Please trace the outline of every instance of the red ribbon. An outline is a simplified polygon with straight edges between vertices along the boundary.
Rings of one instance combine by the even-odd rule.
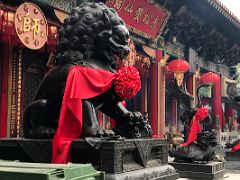
[[[52,144],[52,163],[56,163],[61,164],[70,162],[70,150],[72,141],[80,137],[82,130],[82,99],[86,99],[94,97],[103,93],[109,89],[113,85],[114,74],[103,70],[100,70],[87,67],[77,66],[73,66],[68,74],[64,95],[61,108],[58,127],[53,139]]]
[[[240,143],[239,143],[233,147],[230,152],[235,152],[239,150],[240,150]]]
[[[201,132],[200,120],[201,121],[203,121],[208,115],[208,110],[207,108],[202,106],[202,107],[199,108],[196,113],[193,119],[193,120],[190,130],[188,137],[188,138],[187,142],[186,142],[180,145],[183,146],[187,146],[193,142],[197,140],[197,134]]]

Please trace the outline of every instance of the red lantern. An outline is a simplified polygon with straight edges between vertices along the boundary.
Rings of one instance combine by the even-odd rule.
[[[177,81],[178,86],[182,85],[184,76],[184,73],[188,71],[189,69],[189,64],[186,60],[180,59],[175,59],[177,60],[172,60],[168,65],[168,67],[169,71],[174,73],[174,76]]]
[[[168,65],[169,72],[170,71],[174,73],[184,73],[188,71],[189,69],[189,64],[186,60],[180,59],[175,59],[177,60],[172,60]]]
[[[207,73],[206,73],[202,75],[201,76],[200,78],[203,83],[207,83],[214,84],[218,82],[220,77],[219,76],[218,74],[210,72],[209,72]]]

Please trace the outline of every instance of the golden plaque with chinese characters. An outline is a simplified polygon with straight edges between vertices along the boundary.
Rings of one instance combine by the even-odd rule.
[[[46,19],[43,13],[40,8],[36,5],[32,3],[22,3],[18,8],[15,14],[14,22],[15,24],[15,29],[17,33],[18,36],[23,44],[30,49],[36,50],[42,48],[46,42],[48,33],[48,27]]]

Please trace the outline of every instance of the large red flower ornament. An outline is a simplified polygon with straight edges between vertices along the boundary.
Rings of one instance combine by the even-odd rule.
[[[115,75],[114,81],[114,85],[115,91],[117,95],[118,96],[124,99],[133,98],[136,94],[141,88],[141,83],[139,73],[137,69],[131,66],[127,66],[119,69],[117,73]]]

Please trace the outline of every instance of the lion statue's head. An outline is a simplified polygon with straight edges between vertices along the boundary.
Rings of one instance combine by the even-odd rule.
[[[129,37],[129,32],[125,25],[124,21],[119,17],[114,9],[108,7],[103,3],[99,3],[87,2],[74,9],[69,17],[65,19],[63,27],[60,31],[59,36],[59,41],[57,45],[56,58],[56,64],[76,63],[82,61],[87,62],[91,59],[96,59],[102,63],[109,65],[114,69],[117,64],[116,59],[122,61],[129,53],[128,41]]]

